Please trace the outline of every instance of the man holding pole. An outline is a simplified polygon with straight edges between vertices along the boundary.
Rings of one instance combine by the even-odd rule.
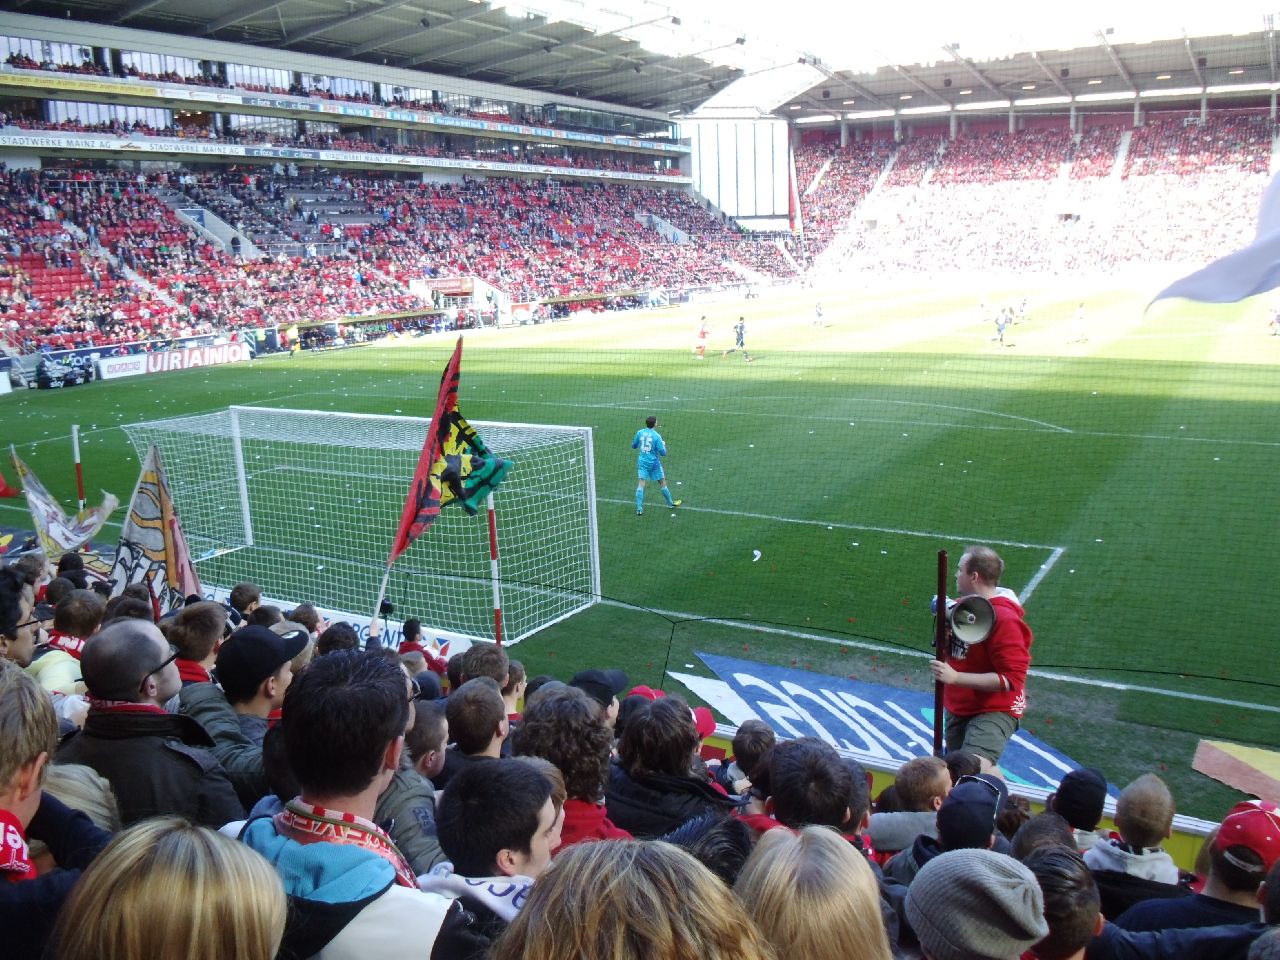
[[[1026,706],[1025,681],[1031,658],[1032,632],[1023,619],[1024,611],[1012,592],[999,586],[1004,564],[998,554],[988,546],[967,547],[955,572],[958,596],[977,595],[991,602],[996,621],[987,639],[967,644],[953,635],[945,662],[935,659],[929,661],[934,680],[944,685],[945,735],[947,752],[971,752],[996,763],[1018,726]]]

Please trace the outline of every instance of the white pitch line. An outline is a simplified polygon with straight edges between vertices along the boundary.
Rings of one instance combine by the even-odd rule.
[[[694,621],[819,642],[850,648],[862,649],[920,659],[932,659],[932,653],[911,649],[906,649],[870,641],[843,639],[738,620],[702,616],[691,613],[657,609],[610,599],[600,599],[600,605],[643,612],[681,621]],[[1081,677],[1033,669],[1028,671],[1029,676],[1066,683],[1125,692],[1144,693],[1222,706],[1250,709],[1280,714],[1280,706],[1228,699],[1168,689]]]
[[[24,505],[18,505],[6,503],[0,503],[0,509],[12,510],[23,513],[30,517],[31,515],[29,508]],[[117,528],[121,527],[121,521],[108,520],[102,525],[105,527],[112,527]]]
[[[682,506],[679,511],[697,512],[792,524],[819,526],[831,528],[974,543],[983,543],[1027,549],[1053,550],[1058,549],[1050,545],[955,535],[931,531],[914,530],[820,520],[804,519],[706,507]],[[597,502],[623,505],[634,504],[634,500],[615,499],[598,497]]]
[[[249,406],[294,399],[302,397],[322,394],[329,397],[333,394],[317,390],[300,393],[274,396],[255,401],[243,401],[240,406]],[[71,439],[71,433],[15,444],[18,449],[38,446],[46,443],[67,441]],[[138,425],[134,423],[123,424],[108,425],[80,431],[80,437],[85,437],[115,430],[122,430],[127,426]],[[181,415],[187,417],[201,416],[227,409],[225,405]],[[144,423],[149,421],[138,421]]]
[[[1056,547],[1047,561],[1040,567],[1026,587],[1019,595],[1019,603],[1025,605],[1036,588],[1057,562],[1065,551],[1065,547]]]

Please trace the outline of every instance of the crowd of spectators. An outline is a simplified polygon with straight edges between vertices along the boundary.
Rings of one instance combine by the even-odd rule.
[[[1064,128],[1060,130],[1036,130],[1011,134],[1002,132],[970,136],[960,136],[949,142],[934,172],[933,182],[940,185],[1000,183],[1010,181],[1046,181],[1055,178],[1067,159],[1072,140],[1072,134]]]
[[[1197,118],[1151,119],[1133,131],[1127,158],[1126,177],[1165,175],[1195,177],[1221,170],[1231,170],[1264,175],[1269,173],[1274,125],[1265,115],[1211,115],[1202,122]]]
[[[109,75],[109,71],[87,58],[76,63],[56,62],[50,60],[38,61],[21,52],[16,52],[9,55],[5,60],[6,64],[17,69],[36,70],[84,75],[97,75],[102,76]]]
[[[287,87],[243,82],[230,85],[215,72],[183,74],[176,71],[148,72],[127,63],[119,73],[121,77],[145,81],[242,90],[252,92],[414,110],[421,112],[508,124],[519,124],[556,129],[589,131],[598,134],[598,129],[565,122],[559,119],[549,120],[533,114],[512,116],[509,107],[499,106],[481,109],[431,100],[409,98],[393,92],[401,88],[392,87],[392,96],[386,97],[367,92],[337,92],[325,83],[290,83]],[[12,68],[84,75],[114,76],[112,71],[88,58],[76,63],[59,63],[48,60],[38,61],[20,52],[15,52],[6,58],[5,63]]]
[[[646,958],[1015,960],[1269,959],[1280,945],[1280,808],[1258,799],[1226,809],[1190,871],[1162,849],[1174,826],[1175,797],[1155,773],[1141,775],[1118,792],[1112,832],[1101,825],[1110,787],[1103,771],[1087,766],[1067,772],[1039,814],[1009,790],[997,767],[973,753],[903,763],[892,785],[873,798],[867,770],[815,738],[781,739],[761,720],[743,722],[723,760],[703,748],[717,727],[710,711],[605,667],[531,678],[504,647],[480,641],[446,659],[409,619],[398,649],[383,646],[376,620],[364,647],[351,624],[325,622],[312,603],[269,607],[255,583],[238,584],[225,604],[193,598],[163,611],[140,583],[105,601],[76,554],[51,566],[32,554],[0,567],[0,817],[5,825],[0,900],[7,957],[114,960],[169,956],[270,960],[274,957],[642,960]]]
[[[812,189],[801,196],[801,203],[807,252],[816,257],[847,223],[857,207],[871,190],[896,148],[891,140],[872,140],[853,143],[834,152],[825,171]]]
[[[1118,150],[1123,134],[1123,128],[1113,125],[1098,125],[1088,127],[1084,130],[1074,148],[1072,158],[1071,175],[1072,179],[1083,179],[1102,178],[1111,175],[1116,167]]]
[[[1246,244],[1253,233],[1258,204],[1269,177],[1274,126],[1265,116],[1227,114],[1200,124],[1193,118],[1150,119],[1133,133],[1121,168],[1121,127],[1091,126],[1074,143],[1066,132],[1044,131],[965,137],[943,143],[909,139],[901,149],[868,215],[851,224],[840,246],[843,270],[944,274],[971,271],[976,263],[987,269],[1058,274],[1120,270],[1164,263],[1191,270]]]
[[[838,142],[830,140],[821,140],[814,142],[803,142],[795,148],[794,156],[798,190],[802,196],[812,188],[816,177],[826,163],[831,159],[838,148]]]
[[[738,283],[743,275],[725,264],[730,259],[770,277],[795,275],[773,238],[756,237],[725,225],[685,194],[605,185],[473,178],[447,184],[425,184],[417,180],[285,175],[284,171],[130,174],[85,168],[68,168],[6,176],[5,193],[30,224],[29,235],[14,240],[21,256],[55,258],[49,269],[74,274],[74,281],[58,280],[67,303],[27,298],[19,262],[4,265],[17,279],[0,282],[0,305],[9,307],[6,329],[20,346],[106,345],[149,333],[160,338],[192,331],[323,321],[432,309],[432,300],[409,290],[414,279],[477,276],[508,292],[515,301]],[[223,251],[178,218],[160,196],[169,194],[212,211],[271,255],[258,259],[241,255],[239,236]],[[682,243],[665,239],[650,222],[655,213],[703,231]],[[123,327],[99,322],[106,292],[126,300],[105,313]]]
[[[1092,127],[1076,142],[1059,130],[963,137],[955,141],[920,136],[897,146],[871,139],[838,149],[822,145],[802,149],[808,167],[825,171],[802,202],[806,242],[745,232],[686,193],[618,185],[467,177],[448,183],[271,169],[135,174],[76,166],[4,175],[0,273],[0,322],[7,342],[20,348],[111,345],[138,338],[432,310],[435,300],[410,289],[415,280],[478,276],[521,302],[733,284],[746,278],[791,279],[837,238],[840,270],[946,273],[985,268],[1059,274],[1165,263],[1193,267],[1247,243],[1269,166],[1273,127],[1264,116],[1227,114],[1200,125],[1180,119],[1153,119],[1133,133],[1121,172],[1118,127]],[[170,206],[195,203],[225,220],[238,232],[224,250],[176,217]],[[865,217],[852,216],[887,165],[891,167]],[[241,256],[241,236],[267,256]]]
[[[467,150],[457,143],[458,135],[424,134],[416,141],[400,143],[377,137],[369,139],[326,132],[305,133],[287,137],[252,129],[235,130],[219,133],[211,125],[179,124],[158,128],[138,121],[127,123],[119,120],[90,124],[69,120],[53,121],[17,115],[0,114],[0,126],[12,126],[26,130],[108,134],[124,138],[150,137],[243,145],[267,145],[276,147],[481,161],[486,163],[539,165],[572,169],[614,171],[667,176],[680,176],[678,167],[630,159],[633,155],[597,150],[572,151],[528,150],[521,144],[511,143],[497,148]]]

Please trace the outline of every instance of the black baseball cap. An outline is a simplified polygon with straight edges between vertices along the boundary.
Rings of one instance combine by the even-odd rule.
[[[603,706],[607,708],[618,695],[630,685],[626,673],[617,669],[606,670],[589,669],[578,672],[569,682],[569,686],[581,689]]]
[[[302,651],[309,640],[309,634],[301,628],[283,636],[262,625],[250,625],[234,632],[219,648],[215,668],[220,682],[238,689],[246,690],[254,687],[273,675]]]

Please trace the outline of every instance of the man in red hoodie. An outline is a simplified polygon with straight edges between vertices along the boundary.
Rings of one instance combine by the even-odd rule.
[[[965,643],[953,636],[946,662],[930,660],[930,668],[935,680],[944,684],[945,734],[947,752],[960,751],[975,753],[996,764],[1017,727],[1026,707],[1025,680],[1031,659],[1032,632],[1023,619],[1023,610],[1013,593],[999,586],[1004,564],[998,554],[987,546],[967,547],[956,570],[958,596],[977,595],[991,601],[996,620],[989,637],[978,643]]]

